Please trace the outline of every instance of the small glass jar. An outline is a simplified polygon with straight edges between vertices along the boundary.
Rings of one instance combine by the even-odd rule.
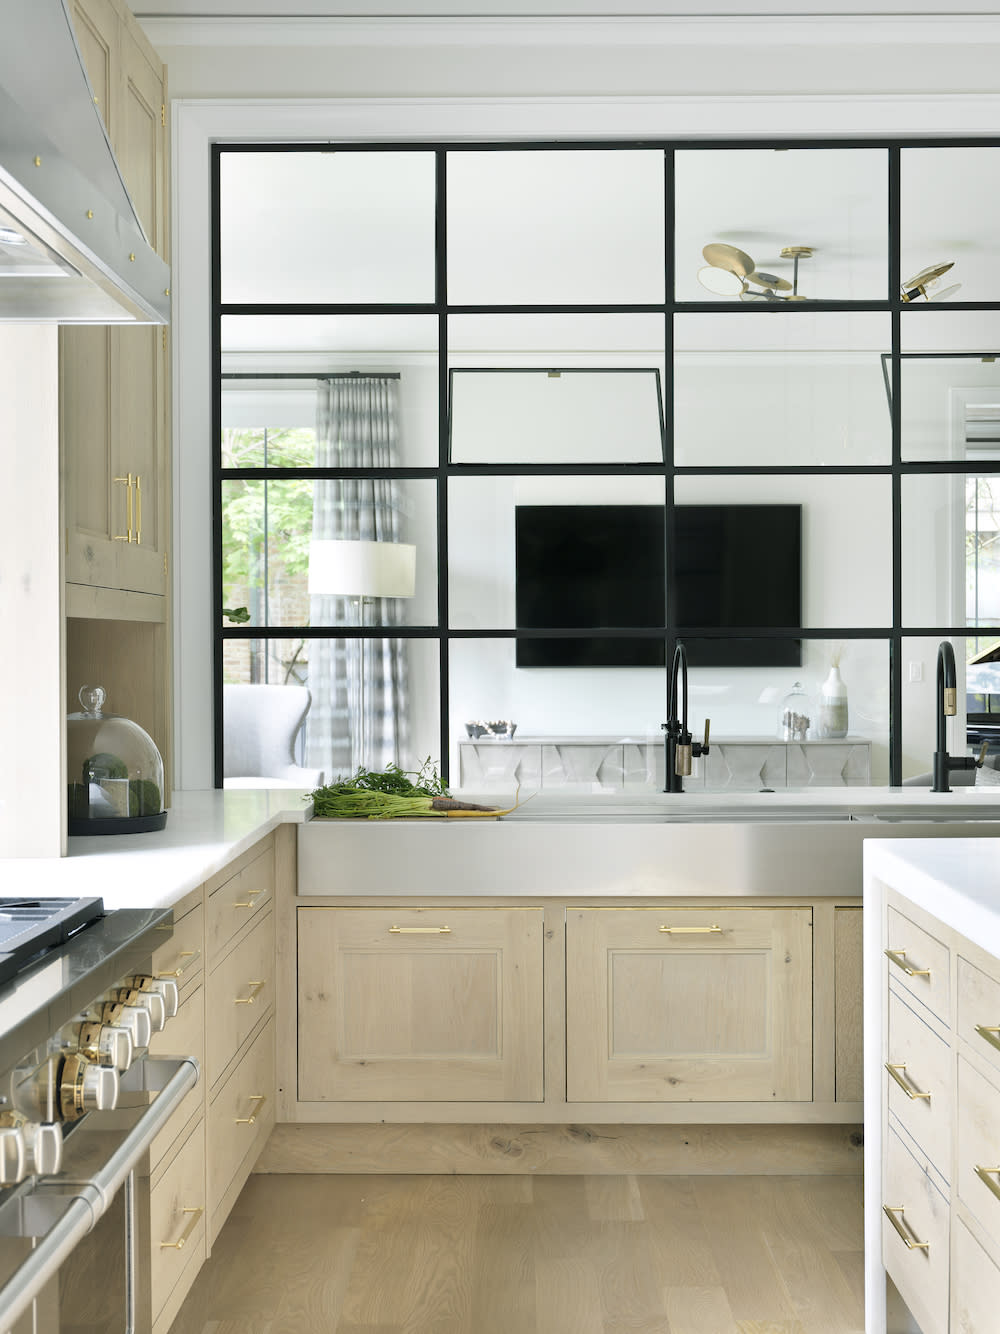
[[[158,749],[149,734],[134,721],[104,711],[105,691],[100,687],[84,686],[78,694],[83,711],[67,716],[67,749],[69,834],[76,835],[148,832],[165,828],[166,813],[163,807],[163,765]]]
[[[779,708],[777,734],[779,739],[785,741],[806,741],[811,723],[809,712],[809,699],[804,690],[801,683],[797,681],[790,692],[785,696]]]

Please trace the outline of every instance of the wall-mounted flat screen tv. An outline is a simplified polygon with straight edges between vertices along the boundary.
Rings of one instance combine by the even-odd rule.
[[[682,505],[676,507],[676,551],[673,580],[678,627],[732,630],[732,637],[716,639],[684,635],[690,666],[800,666],[801,640],[740,636],[741,630],[798,627],[801,623],[801,506],[781,504],[748,505]],[[516,626],[520,629],[574,630],[666,627],[665,510],[657,505],[523,505],[515,510],[516,586]],[[564,635],[516,640],[517,667],[665,666],[664,639],[616,636]]]

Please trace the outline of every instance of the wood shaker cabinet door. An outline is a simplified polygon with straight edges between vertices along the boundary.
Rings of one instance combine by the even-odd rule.
[[[298,908],[299,1100],[304,1101],[355,1100],[418,1101],[539,1101],[543,1099],[542,910],[445,907],[391,909],[304,907]]]
[[[737,909],[708,905],[696,908],[572,909],[567,914],[567,1091],[569,1101],[805,1101],[812,1095],[811,909],[799,907]]]

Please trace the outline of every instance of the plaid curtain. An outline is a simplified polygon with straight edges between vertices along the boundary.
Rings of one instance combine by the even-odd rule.
[[[312,694],[306,764],[324,769],[330,781],[353,774],[361,763],[376,771],[400,760],[408,741],[407,677],[404,641],[388,638],[341,637],[309,641],[309,684]],[[351,374],[321,379],[318,384],[316,466],[334,468],[387,468],[396,465],[399,423],[397,378]],[[313,539],[356,539],[393,542],[402,540],[400,501],[395,483],[387,478],[351,479],[316,480],[312,531]],[[313,595],[310,608],[311,626],[358,626],[363,618],[367,626],[391,626],[402,622],[397,599],[374,599],[361,608],[356,599],[330,595]],[[362,756],[362,697],[367,753]]]

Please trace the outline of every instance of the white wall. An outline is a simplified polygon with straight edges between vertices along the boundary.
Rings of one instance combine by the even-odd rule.
[[[4,445],[5,477],[0,493],[0,622],[4,641],[0,659],[0,717],[6,761],[0,768],[0,857],[58,857],[64,853],[66,836],[65,737],[62,721],[65,696],[61,564],[63,525],[60,507],[57,325],[0,324],[0,438]]]

